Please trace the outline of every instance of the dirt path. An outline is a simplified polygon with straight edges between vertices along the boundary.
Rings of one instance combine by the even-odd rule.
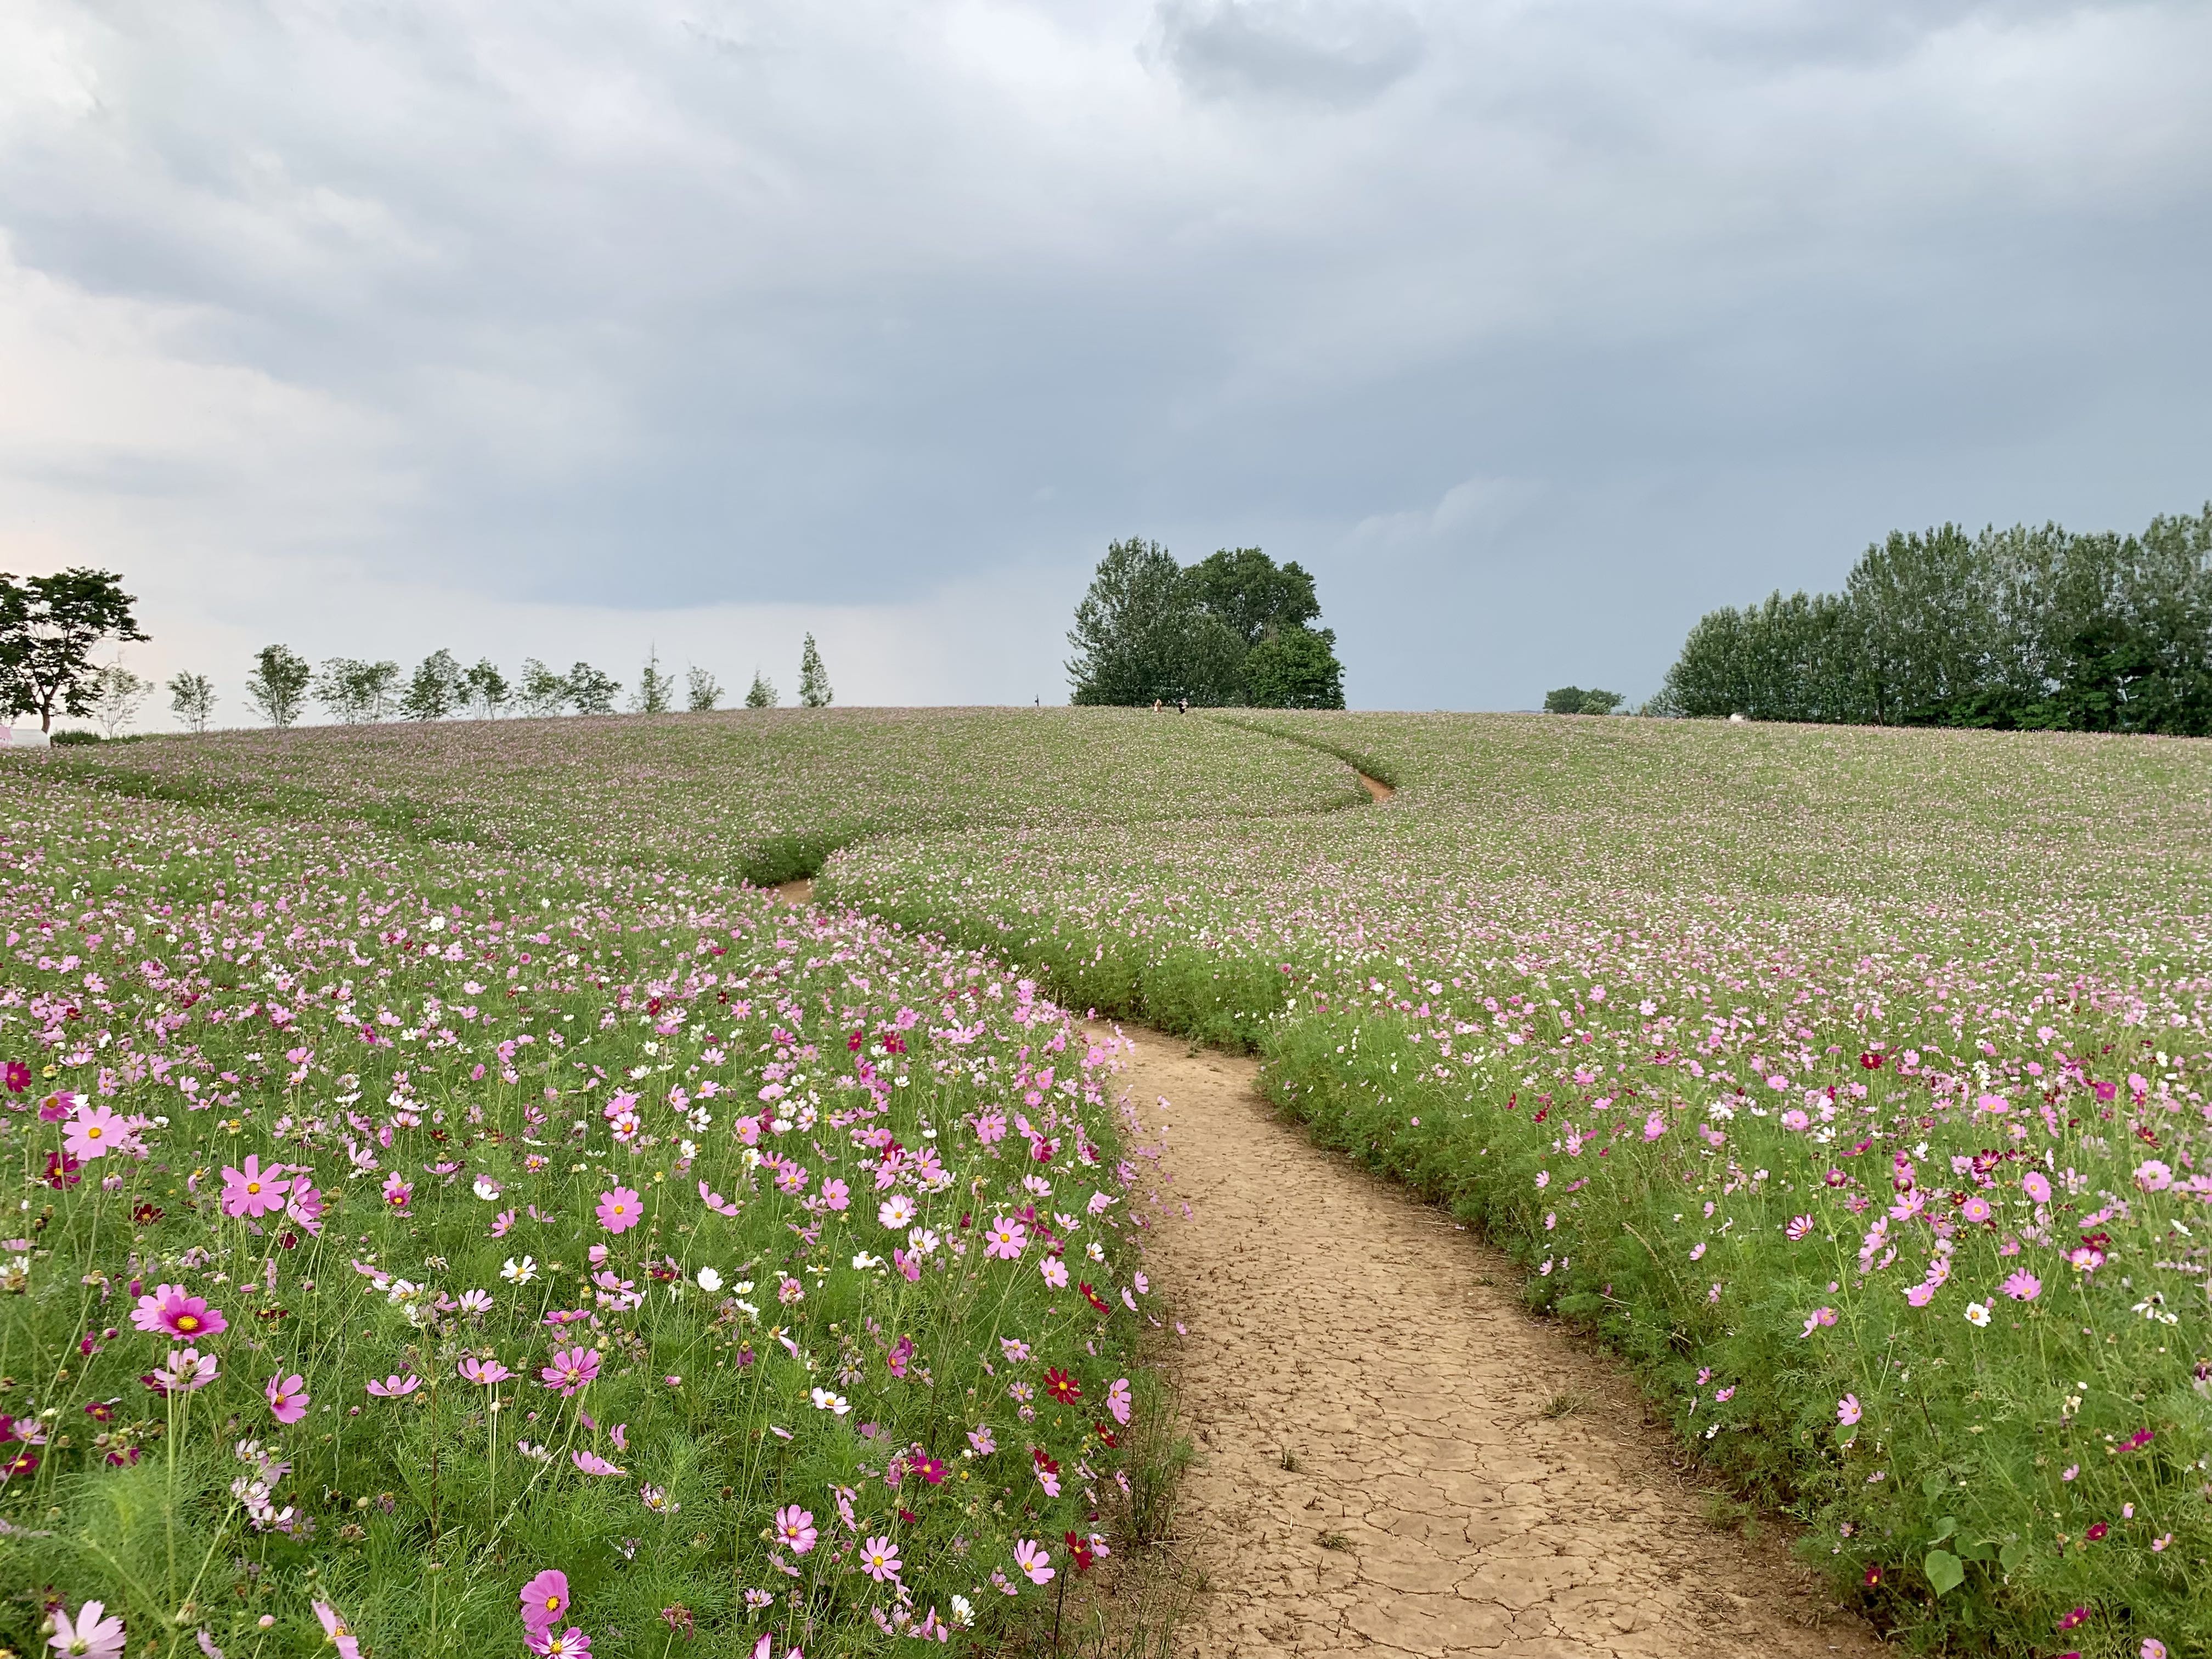
[[[1823,1602],[1784,1552],[1714,1530],[1701,1519],[1698,1495],[1669,1467],[1666,1435],[1644,1426],[1635,1392],[1604,1358],[1522,1310],[1508,1290],[1516,1270],[1441,1214],[1312,1145],[1254,1091],[1255,1065],[1137,1030],[1129,1079],[1147,1129],[1164,1129],[1171,1187],[1194,1213],[1164,1224],[1152,1257],[1187,1325],[1182,1399],[1202,1459],[1188,1477],[1176,1532],[1211,1584],[1178,1644],[1197,1659],[1344,1654],[1460,1656],[1875,1655],[1882,1650],[1862,1626]],[[1545,1414],[1562,1393],[1581,1397],[1565,1415]]]

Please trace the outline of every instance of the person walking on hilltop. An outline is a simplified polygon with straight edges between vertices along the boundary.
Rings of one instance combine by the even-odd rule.
[[[1189,704],[1188,697],[1185,696],[1178,699],[1177,706],[1179,714],[1187,714],[1188,711]]]

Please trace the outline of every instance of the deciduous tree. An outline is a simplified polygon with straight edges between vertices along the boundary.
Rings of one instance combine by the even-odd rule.
[[[197,733],[206,731],[217,698],[213,682],[208,676],[180,671],[168,682],[166,689],[171,693],[171,710],[188,729]]]
[[[120,575],[78,566],[49,575],[17,580],[0,572],[0,714],[36,714],[42,729],[50,732],[57,714],[82,718],[89,714],[95,667],[91,654],[102,641],[142,641],[150,637],[139,629],[133,611],[135,599],[122,590]]]
[[[314,673],[307,660],[282,644],[267,646],[256,654],[255,665],[245,682],[248,704],[273,726],[288,727],[296,721],[301,711]]]

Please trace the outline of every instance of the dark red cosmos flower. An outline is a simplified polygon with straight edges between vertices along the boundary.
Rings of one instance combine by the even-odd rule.
[[[1072,1404],[1081,1397],[1082,1391],[1077,1381],[1065,1370],[1055,1367],[1048,1369],[1045,1382],[1046,1390],[1052,1398],[1062,1404]]]
[[[1882,1570],[1878,1565],[1869,1565],[1864,1571],[1863,1581],[1867,1587],[1875,1587],[1881,1582]]]
[[[1093,1431],[1108,1448],[1118,1447],[1118,1436],[1105,1422],[1094,1422]]]
[[[856,1029],[849,1036],[848,1041],[848,1052],[856,1053],[860,1050],[864,1041],[864,1031]]]
[[[1095,1563],[1095,1554],[1088,1541],[1072,1530],[1064,1533],[1064,1540],[1078,1572],[1088,1571]]]
[[[50,1152],[47,1155],[46,1173],[42,1178],[46,1183],[58,1189],[81,1183],[82,1176],[76,1172],[81,1167],[79,1158],[64,1152]]]
[[[31,1073],[27,1066],[21,1060],[12,1060],[7,1063],[5,1070],[5,1085],[9,1093],[21,1093],[28,1089],[31,1080]]]
[[[149,1202],[142,1201],[133,1207],[132,1218],[134,1224],[143,1226],[160,1220],[166,1212],[161,1207]]]
[[[1859,1063],[1863,1068],[1871,1071],[1880,1069],[1883,1065],[1886,1056],[1879,1051],[1863,1051],[1859,1057]]]
[[[1060,1465],[1042,1448],[1032,1448],[1032,1458],[1036,1468],[1056,1477],[1060,1472]]]
[[[118,1400],[88,1402],[83,1408],[86,1413],[96,1421],[104,1423],[112,1419]]]
[[[2059,1632],[2069,1631],[2087,1622],[2091,1615],[2087,1607],[2076,1607],[2062,1617],[2057,1627]]]
[[[2109,1528],[2107,1523],[2100,1522],[2092,1524],[2086,1529],[2085,1537],[2087,1541],[2094,1542],[2101,1540],[2107,1534]]]
[[[1087,1282],[1079,1282],[1078,1287],[1080,1293],[1094,1310],[1101,1314],[1111,1314],[1111,1306],[1101,1297],[1091,1285]]]

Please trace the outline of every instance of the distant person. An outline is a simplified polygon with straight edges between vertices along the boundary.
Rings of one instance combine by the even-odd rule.
[[[1178,714],[1187,714],[1189,706],[1188,696],[1178,698]]]

